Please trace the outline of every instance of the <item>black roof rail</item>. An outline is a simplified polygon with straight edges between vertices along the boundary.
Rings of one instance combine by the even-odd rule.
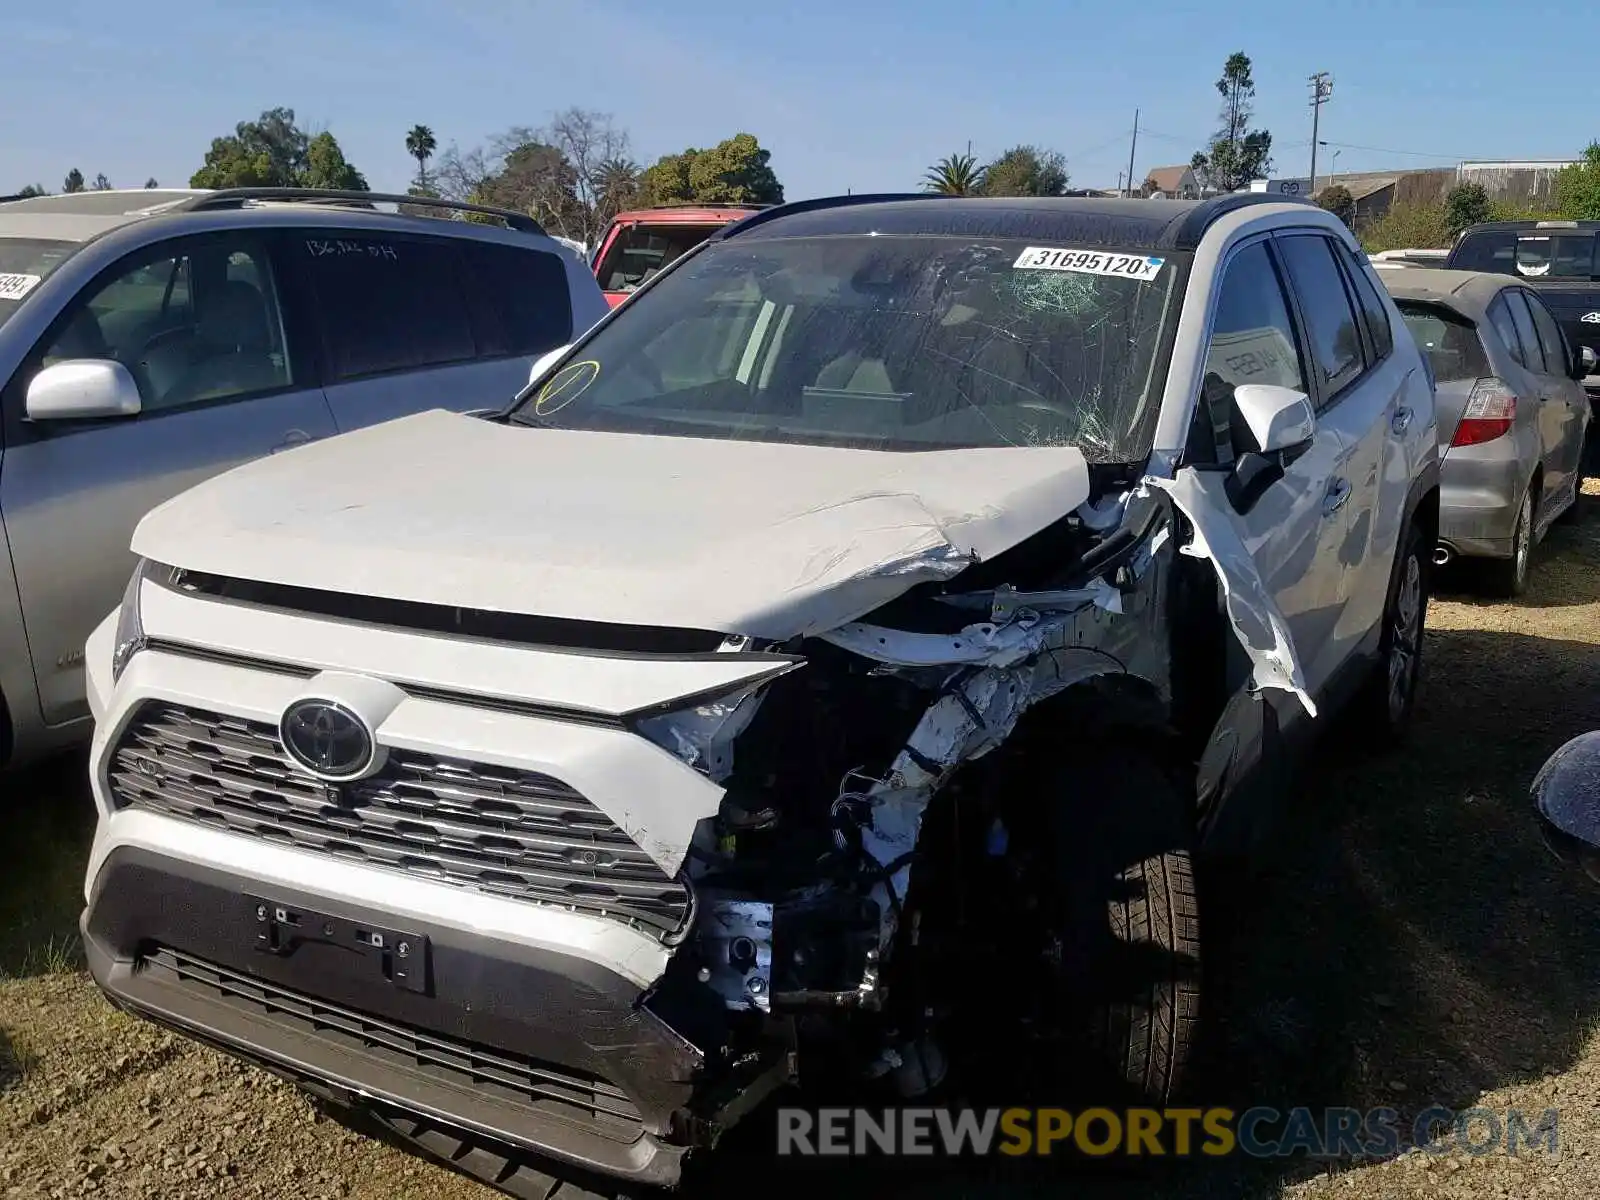
[[[487,215],[502,219],[508,227],[517,231],[544,235],[546,231],[536,220],[524,213],[483,205],[434,197],[358,191],[287,187],[237,187],[212,191],[181,202],[168,211],[195,212],[239,208],[250,202],[292,202],[319,203],[340,206],[370,206],[375,203],[389,203]]]
[[[756,226],[781,216],[850,206],[916,200],[941,200],[960,199],[939,193],[915,192],[909,193],[848,194],[841,196],[823,197],[791,202],[765,208],[741,220],[725,226],[707,240],[724,240]]]
[[[1255,192],[1243,193],[1227,193],[1199,201],[1179,221],[1176,229],[1172,231],[1170,239],[1175,248],[1195,249],[1209,226],[1224,216],[1239,209],[1269,203],[1297,203],[1317,207],[1316,202],[1308,196]]]

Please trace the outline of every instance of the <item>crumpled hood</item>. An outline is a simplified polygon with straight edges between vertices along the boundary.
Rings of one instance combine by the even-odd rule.
[[[505,612],[625,624],[706,629],[773,639],[825,631],[866,613],[921,582],[950,577],[974,560],[989,559],[1068,513],[1090,494],[1086,462],[1074,447],[1051,447],[898,453],[736,441],[522,428],[437,411],[404,418],[250,463],[201,484],[147,514],[131,544],[138,555],[202,572],[346,593]]]

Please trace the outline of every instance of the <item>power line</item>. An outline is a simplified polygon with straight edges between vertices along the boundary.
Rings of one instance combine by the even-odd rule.
[[[1452,155],[1389,149],[1325,140],[1322,144],[1343,149],[1352,149],[1375,153],[1398,156],[1421,157],[1458,162],[1469,161],[1470,156]]]

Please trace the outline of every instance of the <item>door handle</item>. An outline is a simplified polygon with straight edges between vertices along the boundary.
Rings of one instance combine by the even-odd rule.
[[[282,441],[272,449],[272,453],[276,453],[304,445],[316,439],[304,430],[296,428],[286,432]]]
[[[1351,493],[1351,486],[1348,481],[1342,478],[1336,478],[1329,485],[1323,500],[1322,511],[1324,516],[1330,516],[1338,512],[1347,501]]]
[[[1396,435],[1403,435],[1409,427],[1414,415],[1412,408],[1402,406],[1396,410],[1391,420],[1391,430]]]

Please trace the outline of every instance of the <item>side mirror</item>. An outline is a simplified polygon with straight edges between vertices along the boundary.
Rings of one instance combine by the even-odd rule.
[[[1256,384],[1242,384],[1235,387],[1233,403],[1240,418],[1255,440],[1257,450],[1261,455],[1271,456],[1302,448],[1311,441],[1316,429],[1315,412],[1307,395],[1294,389],[1274,385]]]
[[[570,343],[547,352],[535,361],[530,371],[528,383],[532,385],[539,382],[552,366],[573,347]]]
[[[1273,385],[1243,385],[1235,386],[1233,397],[1235,428],[1241,425],[1255,444],[1254,449],[1244,446],[1224,487],[1236,511],[1242,514],[1248,512],[1267,490],[1283,477],[1285,466],[1309,446],[1316,429],[1315,412],[1307,395],[1294,389]]]
[[[1595,351],[1586,345],[1579,345],[1574,357],[1573,379],[1580,380],[1596,373],[1597,367],[1600,367],[1600,358],[1597,358]]]
[[[1580,735],[1560,747],[1542,766],[1532,784],[1531,791],[1542,834],[1547,845],[1562,862],[1581,867],[1595,882],[1600,882],[1600,730]]]
[[[27,419],[35,421],[74,420],[135,416],[142,411],[141,397],[131,372],[120,362],[96,359],[75,359],[55,363],[40,370],[29,383],[24,401]]]

